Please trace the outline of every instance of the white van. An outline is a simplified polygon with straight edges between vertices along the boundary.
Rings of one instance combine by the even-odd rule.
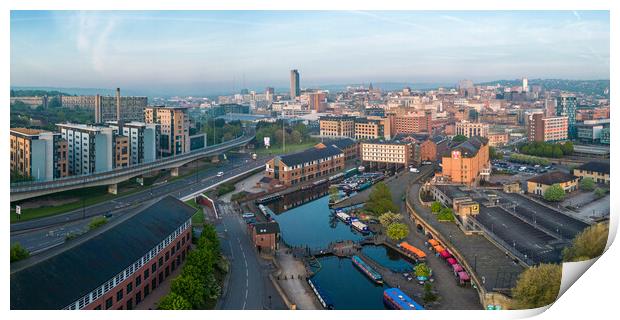
[[[419,170],[418,169],[414,167],[410,167],[409,170],[410,172],[415,173],[419,173]]]

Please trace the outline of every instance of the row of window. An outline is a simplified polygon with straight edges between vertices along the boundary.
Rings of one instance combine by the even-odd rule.
[[[83,309],[87,305],[91,303],[114,288],[153,258],[167,246],[192,224],[189,219],[188,220],[154,248],[141,258],[114,277],[77,301],[64,308],[67,310]],[[189,238],[189,232],[186,237]],[[160,265],[164,262],[162,261]]]

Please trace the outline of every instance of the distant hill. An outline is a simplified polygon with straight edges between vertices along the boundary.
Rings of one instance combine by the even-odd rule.
[[[528,79],[529,86],[536,85],[540,85],[547,90],[558,90],[574,92],[592,95],[597,95],[609,97],[609,93],[605,94],[605,90],[610,88],[610,80],[576,80],[554,79]],[[477,83],[477,85],[494,85],[499,84],[503,86],[518,86],[522,85],[521,79],[517,79],[513,80],[502,80]]]

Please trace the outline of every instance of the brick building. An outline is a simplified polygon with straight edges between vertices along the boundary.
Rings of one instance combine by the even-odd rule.
[[[488,139],[478,136],[474,136],[452,148],[448,154],[442,156],[442,176],[452,182],[470,185],[475,185],[481,180],[486,180],[491,172],[491,168],[489,158],[489,150]]]
[[[535,141],[540,142],[556,142],[568,139],[568,118],[564,116],[558,117],[544,117],[543,113],[538,112],[530,115],[528,119],[528,140],[531,142]]]
[[[287,155],[277,156],[266,163],[265,170],[265,176],[269,178],[277,180],[283,185],[290,186],[316,178],[328,176],[344,169],[345,165],[345,157],[344,152],[333,145],[322,146],[315,147],[296,153]]]
[[[51,250],[36,259],[31,258],[11,264],[10,284],[11,288],[10,309],[43,310],[63,309],[68,310],[93,309],[132,309],[157,288],[185,259],[189,252],[191,240],[191,217],[196,210],[169,195],[114,226],[102,226],[105,230],[89,238],[73,240],[77,243],[69,243]]]
[[[421,115],[390,116],[390,119],[393,123],[393,130],[394,134],[420,133],[424,132],[427,133],[431,133],[433,124],[432,113],[428,111]]]
[[[321,136],[332,137],[349,137],[351,138],[355,137],[355,118],[348,116],[324,116],[319,118],[320,134]]]
[[[428,139],[421,143],[419,148],[420,154],[420,160],[423,161],[436,161],[437,159],[437,146],[432,140]]]
[[[278,249],[278,244],[280,236],[280,229],[278,223],[274,221],[266,222],[258,223],[254,224],[252,228],[252,239],[254,244],[259,251],[260,252],[273,252]]]

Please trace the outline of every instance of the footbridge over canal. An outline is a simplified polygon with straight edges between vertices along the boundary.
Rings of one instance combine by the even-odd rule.
[[[155,170],[168,169],[172,170],[171,175],[174,176],[178,175],[178,168],[188,163],[201,158],[218,155],[227,151],[244,146],[254,138],[254,135],[244,134],[238,138],[180,155],[163,158],[152,162],[89,175],[79,176],[74,176],[48,181],[39,181],[16,183],[10,185],[10,202],[18,201],[54,193],[64,191],[97,186],[107,185],[110,193],[116,194],[117,184],[128,179],[148,173]]]

